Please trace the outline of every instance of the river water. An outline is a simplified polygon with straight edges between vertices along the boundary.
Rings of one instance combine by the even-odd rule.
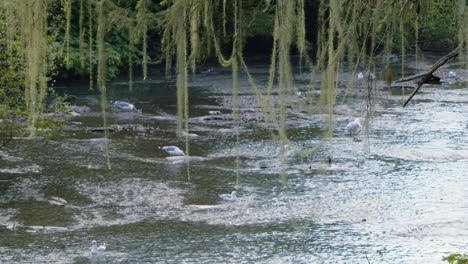
[[[454,64],[438,73],[445,77],[450,69],[458,75],[441,86],[424,86],[406,108],[401,107],[409,91],[386,91],[378,80],[368,132],[362,131],[356,140],[346,134],[344,127],[354,117],[364,117],[366,106],[366,83],[357,81],[347,90],[344,84],[355,75],[348,73],[337,76],[340,82],[333,122],[334,135],[311,154],[303,154],[322,143],[323,133],[327,128],[326,114],[312,109],[317,91],[305,93],[306,98],[288,96],[287,131],[290,140],[282,159],[279,154],[279,142],[273,138],[274,126],[263,123],[263,111],[256,107],[255,95],[243,75],[240,84],[240,125],[233,121],[230,110],[231,94],[231,71],[220,67],[201,66],[199,74],[190,77],[190,132],[198,135],[190,138],[190,162],[170,159],[158,147],[170,145],[186,148],[183,139],[176,137],[176,102],[175,81],[165,79],[160,68],[153,69],[150,80],[135,82],[130,92],[126,80],[109,83],[108,100],[128,100],[144,112],[122,112],[110,106],[107,110],[112,131],[108,140],[112,170],[107,170],[104,154],[105,137],[99,130],[102,124],[98,94],[89,91],[86,84],[74,83],[60,84],[57,91],[77,96],[77,105],[90,107],[79,116],[67,117],[65,130],[32,140],[16,139],[0,152],[0,263],[442,263],[442,257],[454,252],[468,252],[468,74]],[[251,69],[261,89],[265,90],[269,65],[253,63]],[[296,90],[307,90],[310,76],[297,70],[295,76]],[[109,244],[104,254],[95,257],[90,254],[91,240]],[[221,201],[217,194],[228,193],[237,190],[238,201],[229,203]],[[435,61],[435,56],[416,66],[409,62],[407,71],[417,72]],[[63,207],[47,202],[54,196],[65,199],[68,203]],[[209,120],[208,111],[220,111],[219,120]],[[236,127],[240,142],[236,143]]]

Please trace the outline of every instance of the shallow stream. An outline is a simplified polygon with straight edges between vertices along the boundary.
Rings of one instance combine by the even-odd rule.
[[[104,138],[98,95],[94,92],[89,95],[87,84],[68,83],[57,86],[58,92],[77,96],[77,105],[90,107],[78,116],[67,117],[64,131],[32,140],[16,139],[0,152],[0,263],[442,263],[442,257],[454,252],[468,252],[468,76],[466,71],[453,66],[440,71],[443,77],[450,70],[457,72],[457,77],[440,86],[424,86],[406,108],[401,108],[409,92],[384,90],[381,80],[376,83],[375,107],[366,134],[364,130],[355,140],[343,129],[353,117],[364,117],[367,102],[365,82],[356,82],[346,90],[343,85],[356,74],[340,74],[340,86],[334,113],[334,135],[312,154],[304,155],[305,151],[319,145],[327,126],[325,113],[305,109],[314,94],[289,97],[287,131],[291,142],[286,147],[283,165],[279,153],[279,142],[272,137],[274,126],[263,123],[263,111],[256,107],[255,95],[244,76],[240,83],[240,142],[236,144],[236,126],[231,115],[231,70],[203,65],[199,74],[190,77],[190,132],[198,135],[190,137],[190,161],[169,159],[159,147],[172,145],[185,149],[184,139],[176,137],[176,97],[174,81],[166,81],[160,69],[153,69],[150,80],[134,82],[132,92],[125,81],[110,82],[108,100],[128,100],[143,112],[123,112],[111,106],[107,108],[111,130],[109,140]],[[268,65],[255,62],[250,69],[264,91],[267,79]],[[297,91],[305,91],[309,85],[308,74],[297,71],[295,78]],[[90,256],[91,240],[109,244],[104,255]],[[237,190],[237,202],[222,202],[218,195]],[[108,140],[112,170],[107,170],[103,148]],[[420,67],[409,64],[408,71],[417,72],[435,61],[431,58]],[[67,205],[61,206],[47,202],[54,196],[66,199]],[[211,120],[208,111],[220,111],[219,120]],[[239,152],[239,168],[235,165]]]

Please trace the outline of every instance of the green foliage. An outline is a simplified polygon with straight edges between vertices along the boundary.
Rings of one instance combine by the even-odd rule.
[[[69,113],[73,111],[71,104],[69,102],[65,102],[62,100],[60,100],[60,101],[56,103],[49,106],[49,112],[54,113]]]
[[[24,76],[21,61],[18,56],[19,42],[8,43],[4,37],[6,33],[6,25],[4,16],[0,13],[0,148],[5,146],[11,141],[12,137],[23,133],[24,125],[25,110],[24,89]],[[24,122],[18,122],[22,120]]]
[[[458,31],[454,17],[456,16],[454,6],[443,0],[439,0],[435,1],[430,1],[430,6],[429,4],[425,16],[421,16],[420,21],[421,28],[420,33],[420,46],[422,49],[443,50],[451,49],[457,45],[458,41]]]
[[[245,10],[243,15],[247,18],[242,21],[242,30],[245,37],[267,36],[271,36],[273,31],[274,19],[274,15],[268,12],[263,12],[258,9]]]
[[[458,253],[454,253],[448,256],[443,258],[444,261],[446,261],[451,264],[468,264],[468,254],[463,254],[463,255]]]
[[[19,57],[19,50],[20,46],[18,42],[8,43],[5,37],[6,31],[5,18],[0,15],[0,101],[2,105],[12,109],[18,109],[23,110],[25,106],[25,102],[23,97],[24,93],[24,76],[21,61]]]
[[[122,36],[113,36],[112,39],[116,41],[105,41],[106,63],[107,63],[106,76],[109,80],[115,79],[119,74],[123,64],[128,59],[127,44],[124,45],[124,40]],[[87,76],[90,62],[87,60],[83,60],[84,66],[83,68],[80,59],[79,39],[75,37],[71,37],[69,58],[70,58],[68,69],[64,69],[64,63],[58,63],[61,74],[60,77],[65,79],[78,76]],[[88,56],[88,43],[83,42],[85,58]],[[97,63],[97,56],[92,58],[93,67],[96,67]],[[93,50],[98,49],[94,45]],[[129,56],[136,56],[138,55],[132,54]]]
[[[21,136],[25,134],[25,125],[24,121],[26,120],[25,116],[25,112],[17,109],[11,108],[6,105],[0,104],[0,149],[6,146],[16,136]]]
[[[51,116],[50,116],[43,115],[38,118],[36,125],[36,129],[43,133],[44,136],[52,136],[52,132],[54,132],[62,130],[65,126],[65,121],[63,120],[58,119]]]

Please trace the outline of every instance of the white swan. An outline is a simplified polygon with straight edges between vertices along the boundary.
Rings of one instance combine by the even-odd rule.
[[[185,153],[180,149],[176,146],[164,146],[161,148],[159,148],[172,156],[185,156]]]
[[[230,194],[220,194],[219,197],[223,199],[225,201],[232,202],[236,201],[237,197],[236,196],[236,191],[234,191]]]

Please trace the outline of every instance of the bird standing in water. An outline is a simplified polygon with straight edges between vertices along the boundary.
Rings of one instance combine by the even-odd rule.
[[[362,127],[361,123],[359,118],[356,118],[355,120],[347,124],[346,128],[347,132],[351,135],[355,135],[359,133],[361,131]]]

